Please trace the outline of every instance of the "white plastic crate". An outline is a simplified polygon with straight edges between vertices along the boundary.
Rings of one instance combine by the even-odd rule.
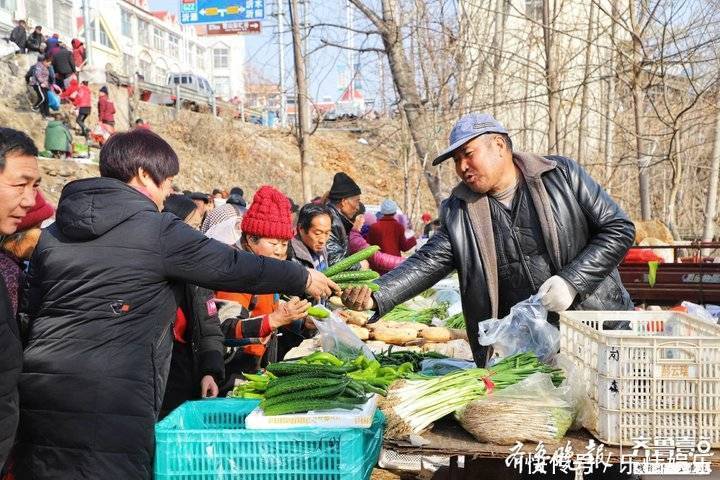
[[[631,446],[638,437],[652,439],[660,437],[707,439],[715,449],[720,447],[720,326],[707,323],[683,313],[666,311],[622,312],[598,311],[568,311],[560,314],[561,353],[565,354],[577,367],[575,375],[585,387],[595,411],[587,412],[584,426],[605,444]],[[608,329],[617,321],[629,322],[629,329],[621,330]]]

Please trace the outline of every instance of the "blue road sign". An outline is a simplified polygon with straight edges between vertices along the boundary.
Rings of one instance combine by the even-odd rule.
[[[181,24],[197,24],[220,23],[263,19],[265,14],[264,0],[181,0],[180,17]]]

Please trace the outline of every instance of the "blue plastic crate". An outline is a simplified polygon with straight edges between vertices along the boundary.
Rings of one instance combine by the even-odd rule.
[[[240,479],[247,480],[293,479],[352,480],[368,479],[377,461],[381,447],[384,427],[384,417],[380,411],[376,412],[372,426],[367,429],[348,428],[334,429],[307,427],[283,430],[245,430],[245,418],[258,404],[256,400],[216,399],[186,402],[156,425],[155,479],[168,480]]]

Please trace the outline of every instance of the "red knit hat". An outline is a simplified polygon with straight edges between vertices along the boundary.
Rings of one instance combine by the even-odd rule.
[[[19,231],[27,230],[40,225],[45,220],[50,218],[54,215],[55,211],[54,207],[51,204],[47,203],[40,191],[38,189],[35,199],[35,204],[22,219],[16,230]]]
[[[290,240],[294,235],[294,230],[292,222],[290,201],[282,193],[270,186],[262,186],[255,194],[252,204],[243,217],[241,228],[243,233],[266,238],[283,239]]]

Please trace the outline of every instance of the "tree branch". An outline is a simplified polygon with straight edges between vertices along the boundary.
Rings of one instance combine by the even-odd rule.
[[[380,32],[386,32],[386,26],[384,20],[377,16],[378,15],[368,7],[360,0],[349,0],[349,2],[361,11],[376,27]]]
[[[385,50],[380,48],[367,47],[359,48],[351,48],[345,45],[340,44],[329,41],[325,39],[320,39],[320,41],[324,46],[340,48],[341,49],[359,52],[376,52],[385,53]]]

